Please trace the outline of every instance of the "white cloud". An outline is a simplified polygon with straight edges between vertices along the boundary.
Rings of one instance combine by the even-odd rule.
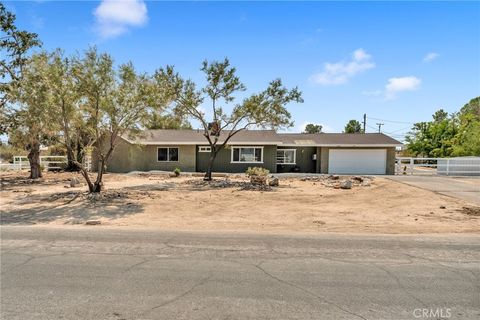
[[[385,87],[385,99],[393,99],[397,97],[397,93],[405,91],[413,91],[418,90],[421,84],[421,79],[414,76],[408,76],[404,77],[396,77],[388,79],[388,82]]]
[[[130,27],[139,27],[145,25],[148,19],[147,12],[147,8],[145,2],[142,0],[102,0],[100,4],[93,13],[96,19],[96,23],[95,28],[102,38],[112,38],[120,35],[128,31]]]
[[[360,48],[354,51],[350,60],[333,63],[324,63],[324,71],[313,75],[309,78],[312,82],[323,85],[338,85],[346,83],[353,77],[358,74],[375,67],[375,63],[372,61],[372,57],[364,50]]]
[[[423,59],[423,62],[430,62],[434,60],[439,57],[439,54],[434,52],[432,52],[428,53]]]

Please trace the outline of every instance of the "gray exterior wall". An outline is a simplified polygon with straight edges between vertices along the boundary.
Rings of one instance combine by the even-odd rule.
[[[124,140],[120,139],[110,159],[107,164],[107,172],[120,173],[125,173],[133,171],[148,171],[152,170],[171,171],[178,167],[183,171],[195,172],[196,158],[196,149],[194,145],[171,146],[153,145],[147,145],[149,146],[131,144]],[[179,162],[157,162],[157,147],[179,147]],[[98,164],[94,156],[92,166],[93,170],[97,170]]]
[[[165,146],[159,145],[136,145],[120,139],[110,160],[107,164],[107,172],[120,173],[125,173],[133,171],[148,171],[152,170],[171,171],[178,167],[183,171],[190,172],[205,172],[207,168],[210,155],[210,153],[199,153],[196,145]],[[276,161],[276,154],[277,146],[269,145],[265,145],[263,153],[263,163],[231,163],[231,147],[227,148],[220,151],[215,160],[213,170],[216,172],[222,172],[243,173],[250,167],[263,167],[267,169],[272,173],[281,172],[289,172],[294,165],[287,165],[277,166]],[[313,172],[328,174],[328,161],[330,148],[326,147],[278,147],[278,149],[296,149],[296,165],[300,167],[300,172],[315,173]],[[179,162],[157,162],[157,147],[179,147]],[[387,149],[387,155],[386,174],[391,175],[395,174],[395,159],[396,155],[394,147],[386,148],[369,148],[356,148],[359,149]],[[92,169],[96,171],[98,163],[94,154],[92,161]],[[315,161],[311,159],[316,152],[317,160]]]
[[[384,174],[391,175],[395,175],[395,161],[396,155],[394,147],[386,148],[381,148],[367,147],[361,148],[356,146],[355,149],[386,149],[387,153],[386,158],[387,156],[386,163],[386,173]],[[342,149],[344,148],[333,148],[323,147],[319,149],[317,155],[320,154],[320,163],[317,164],[317,170],[321,173],[327,174],[328,170],[329,150],[332,149]],[[345,149],[353,149],[351,147]]]
[[[317,147],[277,147],[277,150],[286,149],[296,149],[296,165],[277,165],[277,172],[291,172],[292,168],[298,165],[300,172],[313,173],[318,172],[316,169],[316,162],[313,158],[313,155],[317,153]]]
[[[276,173],[276,146],[270,145],[265,145],[263,151],[263,163],[231,163],[231,149],[230,147],[223,149],[218,153],[213,166],[213,172],[222,172],[243,173],[250,167],[262,167],[268,169],[272,173]],[[200,172],[204,172],[207,170],[210,154],[207,152],[198,152],[198,147],[197,145],[196,171]],[[243,145],[235,145],[235,147],[241,146]]]

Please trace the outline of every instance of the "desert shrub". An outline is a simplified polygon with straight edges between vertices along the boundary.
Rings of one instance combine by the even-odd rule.
[[[269,174],[269,170],[262,167],[248,167],[247,171],[246,172],[247,176],[251,177],[252,176],[265,176],[265,177]]]
[[[250,182],[255,185],[266,185],[267,183],[267,175],[269,174],[269,170],[261,167],[249,167],[246,172],[247,176],[251,177],[250,178]]]
[[[174,172],[175,176],[179,177],[178,176],[180,175],[181,171],[179,168],[175,168],[173,172]]]
[[[5,162],[13,162],[13,157],[16,156],[24,156],[28,153],[26,151],[7,144],[1,144],[0,147],[0,159]]]

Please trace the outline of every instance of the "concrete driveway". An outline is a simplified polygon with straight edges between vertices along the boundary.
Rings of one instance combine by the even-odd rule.
[[[431,191],[448,196],[458,198],[475,204],[480,205],[480,177],[460,177],[438,176],[403,175],[397,175],[395,176],[389,176],[386,178],[396,181]]]

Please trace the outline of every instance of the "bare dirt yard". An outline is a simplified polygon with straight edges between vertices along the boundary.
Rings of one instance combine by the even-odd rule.
[[[100,221],[101,225],[94,228],[153,228],[169,230],[185,230],[293,233],[343,232],[360,233],[480,233],[480,208],[468,202],[379,177],[353,179],[353,188],[345,190],[338,187],[344,180],[353,178],[320,176],[301,178],[281,177],[279,187],[261,188],[252,187],[245,175],[232,175],[228,177],[218,177],[209,183],[203,181],[201,177],[183,176],[179,177],[157,174],[106,174],[105,179],[105,190],[102,194],[89,195],[85,184],[70,188],[70,180],[75,177],[83,184],[83,178],[77,173],[47,173],[38,181],[30,181],[26,172],[1,172],[0,177],[1,182],[0,197],[0,219],[2,225],[33,225],[92,227],[84,225],[88,220]]]

